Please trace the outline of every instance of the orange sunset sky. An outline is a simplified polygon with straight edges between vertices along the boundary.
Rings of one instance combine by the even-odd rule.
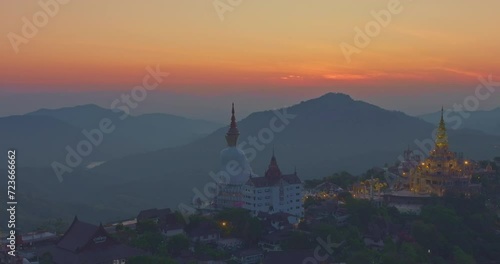
[[[200,96],[226,95],[236,92],[274,96],[285,94],[290,99],[310,98],[329,91],[346,92],[358,98],[414,113],[426,111],[415,105],[405,110],[405,102],[394,104],[381,99],[388,96],[410,101],[413,97],[440,96],[445,105],[461,98],[472,93],[479,83],[478,76],[500,76],[499,0],[400,0],[401,12],[392,15],[390,23],[379,32],[359,54],[352,54],[350,64],[346,60],[339,46],[342,42],[354,45],[355,27],[364,29],[366,23],[374,20],[370,12],[388,9],[389,0],[365,1],[318,0],[314,1],[292,0],[243,0],[220,18],[212,0],[156,0],[134,1],[112,0],[72,0],[62,5],[33,38],[19,45],[17,54],[8,36],[12,33],[22,35],[23,17],[32,20],[34,14],[43,10],[38,1],[4,0],[0,3],[0,55],[0,91],[4,94],[76,93],[126,90],[140,82],[146,66],[158,64],[172,75],[158,90]],[[481,106],[486,108],[500,105],[499,95]],[[223,4],[232,1],[220,0]]]

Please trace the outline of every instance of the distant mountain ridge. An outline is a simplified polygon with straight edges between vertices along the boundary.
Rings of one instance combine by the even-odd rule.
[[[101,119],[106,117],[110,118],[112,117],[114,118],[118,115],[111,110],[103,108],[94,104],[87,104],[85,105],[80,105],[71,107],[67,107],[52,109],[43,108],[36,111],[25,114],[27,116],[48,116],[60,120],[69,124],[75,127],[84,128],[88,128],[95,127]]]
[[[489,134],[496,135],[500,135],[500,107],[487,111],[480,111],[459,113],[448,110],[445,111],[445,121],[449,128],[458,129],[472,129],[481,131]],[[431,123],[435,123],[439,121],[440,116],[440,112],[436,112],[419,116],[419,117],[426,121]]]
[[[66,144],[75,144],[79,141],[80,129],[62,121],[48,116],[11,116],[9,117],[0,118],[0,148],[5,149],[12,148],[17,150],[19,166],[33,166],[48,167],[55,157],[64,157]],[[96,150],[93,155],[98,158],[102,157],[100,151]]]
[[[278,163],[283,173],[292,173],[296,167],[299,175],[303,180],[327,176],[335,172],[346,170],[352,173],[360,173],[372,167],[394,162],[408,145],[417,148],[416,143],[427,148],[432,147],[431,135],[437,124],[432,124],[397,111],[388,111],[377,106],[352,99],[349,95],[329,93],[323,96],[282,109],[272,110],[253,113],[243,120],[239,120],[237,104],[236,115],[240,133],[239,142],[244,150],[254,148],[255,156],[250,160],[254,172],[262,176],[269,162],[274,145]],[[230,105],[228,105],[227,122],[225,127],[185,145],[132,155],[112,160],[90,170],[77,172],[65,176],[64,182],[60,184],[51,170],[33,171],[22,180],[29,182],[37,181],[40,185],[30,185],[30,193],[37,194],[43,190],[45,200],[65,204],[64,194],[74,189],[70,203],[86,206],[98,205],[99,211],[108,208],[119,218],[134,215],[141,209],[155,207],[169,207],[176,208],[181,203],[189,204],[195,195],[204,195],[205,187],[213,181],[212,175],[219,170],[219,153],[226,146],[225,137],[228,127],[230,115]],[[498,154],[500,143],[500,137],[469,130],[453,130],[448,133],[452,150],[465,153],[467,157],[475,159],[489,159]],[[272,138],[264,143],[259,139],[260,148],[252,147],[250,137],[259,138],[259,134],[273,126],[278,127],[285,127],[273,133]],[[283,124],[281,116],[292,115],[287,124]],[[36,175],[37,179],[30,179]]]
[[[86,163],[105,161],[137,153],[146,152],[164,148],[183,145],[202,137],[214,131],[222,125],[202,120],[194,120],[178,116],[163,114],[147,114],[136,116],[130,116],[123,120],[119,118],[122,114],[94,105],[82,105],[78,106],[56,109],[43,109],[24,115],[0,118],[0,135],[4,140],[0,142],[0,146],[5,148],[12,147],[18,148],[23,158],[21,161],[25,166],[48,167],[55,161],[60,162],[65,160],[68,146],[75,149],[80,141],[88,139],[83,135],[82,130],[90,131],[99,128],[100,121],[106,118],[110,120],[116,128],[112,133],[106,134],[101,145],[93,149],[91,155],[85,159]]]

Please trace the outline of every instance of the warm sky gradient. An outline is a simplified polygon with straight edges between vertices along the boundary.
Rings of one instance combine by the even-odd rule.
[[[430,112],[440,104],[450,105],[471,94],[478,83],[477,75],[500,77],[500,15],[500,1],[496,0],[400,0],[404,11],[393,16],[389,25],[359,54],[352,54],[352,63],[347,63],[339,47],[342,41],[353,45],[354,27],[362,27],[373,19],[369,12],[385,9],[389,0],[371,1],[320,0],[316,1],[290,0],[245,0],[231,12],[226,12],[224,21],[220,21],[211,0],[156,0],[134,1],[112,0],[73,0],[62,6],[59,12],[28,43],[19,45],[19,54],[15,53],[6,36],[10,32],[21,34],[22,17],[30,18],[41,9],[37,1],[16,1],[6,0],[0,2],[0,59],[0,103],[20,92],[20,99],[33,94],[70,93],[88,93],[97,95],[103,91],[127,90],[141,82],[145,66],[159,64],[172,75],[159,90],[198,96],[230,95],[238,93],[273,98],[286,94],[284,103],[313,97],[328,91],[346,92],[357,98],[376,103],[388,108],[414,113]],[[500,96],[496,95],[488,102],[484,102],[480,107],[489,108],[500,105]],[[11,113],[2,107],[0,115]],[[100,99],[89,97],[89,103]],[[414,99],[423,99],[421,105]]]

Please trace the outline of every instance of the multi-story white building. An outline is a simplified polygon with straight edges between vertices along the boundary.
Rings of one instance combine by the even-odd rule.
[[[295,171],[293,174],[282,174],[277,163],[274,153],[264,177],[252,177],[242,186],[243,204],[243,208],[250,210],[255,216],[260,212],[265,212],[271,214],[281,212],[290,214],[298,218],[303,217],[304,211],[302,199],[303,195],[303,184]]]

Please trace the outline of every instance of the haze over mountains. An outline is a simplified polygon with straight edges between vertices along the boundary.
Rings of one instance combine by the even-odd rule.
[[[284,173],[293,172],[295,166],[302,180],[327,176],[337,171],[346,170],[352,173],[360,173],[372,167],[394,162],[408,145],[419,149],[414,143],[423,142],[424,149],[430,149],[431,134],[436,125],[397,111],[389,111],[361,101],[357,101],[344,94],[329,93],[318,98],[300,103],[287,108],[254,113],[240,121],[236,105],[236,115],[240,132],[239,142],[244,150],[253,149],[255,154],[251,162],[254,172],[262,175],[270,159],[273,146],[281,169]],[[225,135],[230,116],[230,104],[228,104],[227,121],[225,126],[204,137],[198,138],[190,143],[169,148],[162,147],[150,152],[138,153],[111,160],[90,170],[82,169],[64,176],[64,181],[60,184],[51,168],[22,168],[19,173],[26,206],[19,211],[25,217],[42,214],[46,217],[57,217],[56,213],[44,209],[48,205],[69,220],[75,214],[85,215],[91,221],[112,219],[132,217],[140,210],[155,207],[176,207],[181,203],[189,204],[195,195],[202,196],[205,186],[213,181],[210,173],[219,171],[219,153],[225,146]],[[467,157],[475,159],[490,159],[499,154],[500,136],[486,134],[476,130],[453,130],[449,132],[451,150],[465,153]],[[62,112],[42,110],[20,118],[26,126],[31,119],[42,123],[36,118],[43,118],[66,129],[68,135],[94,124],[93,114],[82,115],[80,120],[68,109]],[[117,138],[133,139],[135,131],[150,132],[151,123],[166,122],[167,117],[151,115],[133,123],[124,125],[124,129],[117,129]],[[259,147],[251,147],[249,137],[258,137],[262,130],[284,125],[283,130],[273,133],[272,140],[265,142],[259,141]],[[154,140],[168,144],[169,131],[165,130],[151,135],[152,144],[147,146],[154,147]],[[194,129],[183,127],[180,133],[184,132],[186,141],[199,134],[193,134]],[[103,148],[97,150],[104,156],[114,148]],[[38,136],[38,141],[50,135],[49,131]],[[20,163],[23,158],[23,151],[19,151]],[[93,107],[86,107],[93,111],[101,111]],[[41,219],[30,220],[33,225]],[[283,119],[288,115],[294,118]],[[46,206],[39,207],[40,202]]]
[[[444,118],[449,128],[458,129],[473,129],[482,131],[489,134],[496,135],[500,135],[500,107],[489,111],[481,111],[458,113],[460,112],[454,112],[450,110],[445,113]],[[434,112],[426,115],[422,115],[419,117],[426,121],[434,124],[439,121],[440,116],[440,112]]]
[[[117,128],[111,133],[105,135],[101,145],[93,149],[91,155],[85,158],[84,165],[94,162],[98,162],[126,156],[132,154],[183,145],[210,133],[223,125],[203,120],[193,120],[177,116],[164,114],[148,114],[136,116],[130,116],[122,121],[119,117],[123,114],[93,105],[84,105],[74,107],[48,110],[50,109],[42,109],[25,115],[0,118],[0,135],[4,140],[0,144],[3,149],[14,146],[22,153],[22,166],[49,167],[53,161],[63,162],[67,154],[67,146],[76,149],[78,142],[88,139],[82,132],[84,130],[89,131],[99,128],[100,121],[105,118],[109,118]]]

